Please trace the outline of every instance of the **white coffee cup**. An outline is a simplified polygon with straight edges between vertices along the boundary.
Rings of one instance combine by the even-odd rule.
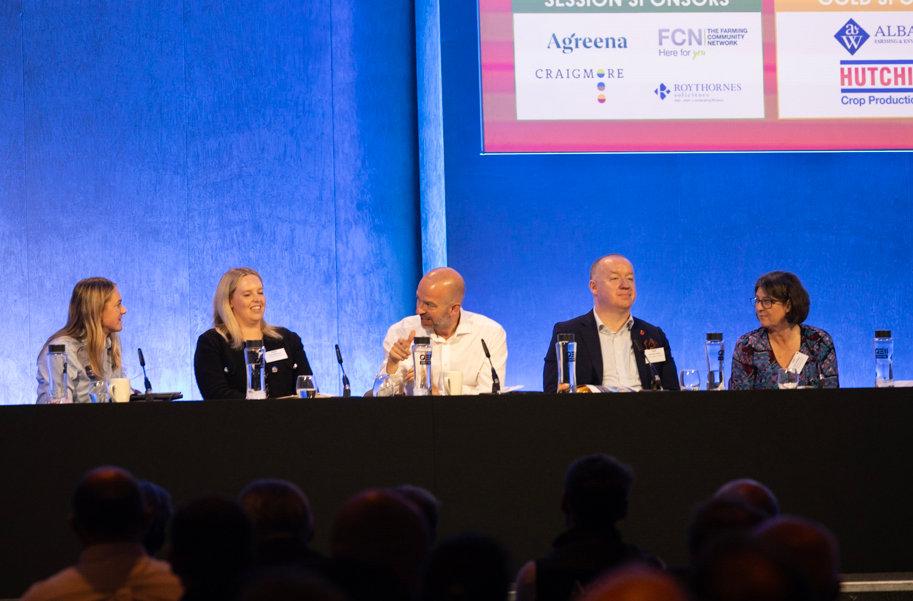
[[[109,390],[111,398],[116,402],[129,402],[132,391],[129,378],[116,378],[109,381]]]
[[[462,373],[459,371],[448,371],[443,373],[443,378],[442,395],[447,396],[457,396],[462,395]]]

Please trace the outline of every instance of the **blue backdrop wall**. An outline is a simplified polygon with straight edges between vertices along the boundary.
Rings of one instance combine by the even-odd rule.
[[[706,370],[702,343],[707,332],[723,332],[727,343],[727,378],[732,347],[739,335],[758,327],[750,301],[757,276],[776,269],[793,271],[802,279],[813,300],[808,323],[829,331],[835,339],[842,387],[874,385],[873,330],[890,327],[895,335],[895,378],[913,378],[913,329],[908,318],[913,294],[911,154],[905,153],[620,155],[481,155],[477,18],[475,2],[441,0],[441,39],[448,261],[467,278],[466,309],[486,314],[501,323],[508,332],[508,384],[541,390],[543,362],[553,324],[592,310],[592,297],[587,287],[589,265],[600,256],[615,251],[630,257],[635,267],[638,297],[634,314],[665,329],[678,367]]]
[[[423,149],[426,268],[447,261],[467,276],[466,308],[497,318],[509,332],[508,383],[540,388],[542,362],[552,324],[590,309],[586,272],[593,259],[607,252],[623,252],[634,261],[638,279],[636,314],[666,329],[680,368],[703,366],[702,335],[722,330],[728,344],[757,325],[748,302],[756,276],[775,268],[796,271],[814,298],[809,322],[833,333],[844,387],[872,384],[871,337],[875,327],[895,330],[897,377],[911,378],[911,331],[907,321],[913,287],[911,159],[909,153],[829,154],[481,156],[476,3],[441,0],[438,45],[437,0],[374,3],[268,2],[227,5],[202,1],[154,0],[140,3],[13,0],[0,5],[0,266],[11,300],[0,349],[2,403],[33,401],[35,358],[47,336],[62,325],[72,284],[83,277],[102,274],[118,282],[128,310],[124,334],[129,374],[139,384],[135,348],[144,347],[155,387],[197,396],[190,363],[196,338],[210,324],[211,296],[220,275],[231,266],[250,265],[264,274],[270,319],[300,333],[325,391],[338,391],[332,344],[340,341],[356,389],[368,388],[380,358],[380,342],[388,325],[410,311],[423,257],[419,198],[419,131]],[[416,100],[416,17],[419,23],[419,106]]]
[[[412,310],[414,289],[421,270],[413,2],[400,0],[370,6],[356,0],[327,2],[277,1],[232,3],[184,0],[49,2],[16,0],[0,3],[0,267],[11,306],[0,347],[0,403],[35,402],[35,358],[47,337],[64,324],[71,288],[81,278],[100,274],[117,282],[128,310],[123,334],[127,371],[136,387],[143,383],[134,349],[143,347],[153,385],[159,390],[180,390],[186,398],[199,398],[191,369],[196,337],[210,326],[212,294],[223,271],[235,266],[253,266],[264,276],[268,319],[300,333],[323,391],[339,393],[333,343],[340,342],[356,390],[369,387],[382,358],[380,343],[388,325]]]

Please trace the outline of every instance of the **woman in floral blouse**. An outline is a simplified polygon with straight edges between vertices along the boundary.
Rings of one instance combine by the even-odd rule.
[[[760,277],[755,286],[754,306],[761,327],[744,335],[737,341],[733,356],[729,389],[777,389],[780,368],[785,369],[794,360],[800,364],[798,386],[839,388],[837,361],[833,341],[827,332],[801,323],[807,318],[810,307],[810,298],[797,276],[788,272],[774,271]]]

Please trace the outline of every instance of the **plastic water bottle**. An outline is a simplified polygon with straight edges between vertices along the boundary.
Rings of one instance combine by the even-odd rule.
[[[725,347],[722,333],[706,333],[705,350],[708,374],[707,379],[707,390],[725,390],[724,371]]]
[[[577,393],[576,378],[576,344],[574,334],[557,334],[556,353],[558,372],[558,392],[565,393]]]
[[[415,337],[413,340],[412,351],[414,373],[413,396],[427,396],[432,394],[432,376],[431,369],[432,349],[430,337]]]
[[[875,361],[876,373],[876,387],[894,387],[892,364],[893,358],[893,349],[894,345],[890,330],[876,330],[874,340]]]
[[[262,339],[260,340],[249,340],[245,342],[244,355],[247,379],[247,386],[246,399],[266,399],[267,397],[265,378],[265,369],[264,360],[265,350]]]
[[[67,373],[67,357],[65,345],[48,345],[47,362],[49,381],[49,389],[48,393],[49,399],[49,404],[56,404],[69,403]]]

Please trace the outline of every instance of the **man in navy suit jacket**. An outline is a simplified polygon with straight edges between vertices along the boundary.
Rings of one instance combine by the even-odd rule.
[[[675,365],[667,339],[661,329],[631,315],[631,308],[636,298],[633,266],[624,256],[611,254],[600,258],[591,266],[589,287],[594,296],[594,309],[584,315],[555,325],[545,361],[543,377],[543,391],[556,392],[558,378],[555,344],[558,334],[574,334],[576,343],[576,381],[578,386],[588,384],[651,390],[654,386],[654,374],[644,357],[648,358],[658,372],[663,390],[680,390]],[[603,353],[604,349],[611,350],[606,358]]]

